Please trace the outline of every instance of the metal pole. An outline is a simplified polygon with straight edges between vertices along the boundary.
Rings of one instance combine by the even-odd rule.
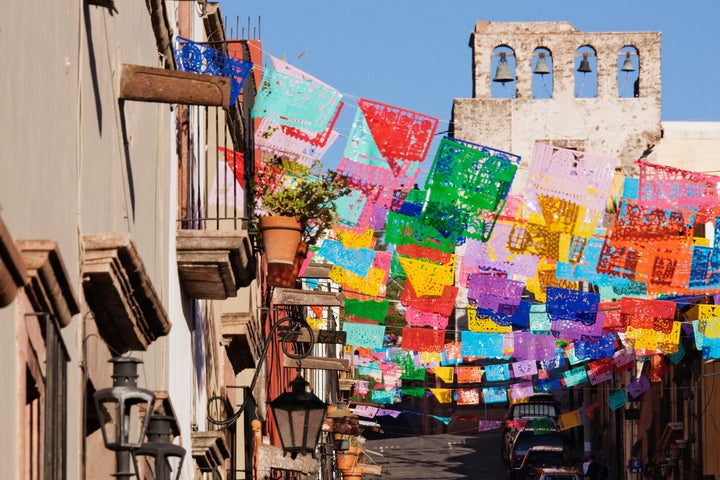
[[[135,475],[131,469],[131,452],[127,450],[117,450],[116,453],[116,468],[117,472],[113,476],[119,479],[132,479]]]

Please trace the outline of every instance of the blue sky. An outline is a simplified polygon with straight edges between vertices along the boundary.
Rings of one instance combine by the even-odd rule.
[[[605,0],[601,2],[581,0],[453,0],[442,2],[419,0],[299,1],[281,0],[221,0],[220,5],[228,33],[247,33],[250,19],[249,37],[262,40],[266,53],[280,57],[336,88],[350,99],[351,108],[346,108],[345,118],[354,115],[354,98],[363,97],[440,118],[439,131],[447,130],[453,99],[471,97],[471,52],[469,38],[477,21],[568,21],[577,29],[588,32],[623,31],[659,31],[662,35],[662,119],[677,121],[720,121],[720,68],[717,52],[720,47],[720,31],[716,0]],[[342,135],[347,135],[350,121],[342,118],[337,127]]]

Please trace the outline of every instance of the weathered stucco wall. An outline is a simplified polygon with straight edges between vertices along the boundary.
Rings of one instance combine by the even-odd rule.
[[[455,99],[453,107],[454,137],[509,151],[522,156],[523,162],[513,186],[515,192],[525,184],[534,142],[552,143],[620,159],[626,174],[634,172],[632,162],[638,158],[649,144],[656,144],[661,134],[660,32],[614,32],[588,33],[575,30],[568,22],[535,23],[531,22],[504,23],[478,22],[470,40],[473,51],[473,99]],[[492,52],[500,45],[513,49],[516,62],[516,98],[491,98]],[[574,90],[575,74],[575,60],[578,48],[589,45],[597,51],[597,76],[598,92],[596,98],[576,98]],[[622,48],[633,45],[638,51],[640,83],[639,97],[621,99],[618,94],[618,58]],[[552,54],[553,98],[532,99],[532,60],[534,52],[539,46],[548,49]]]

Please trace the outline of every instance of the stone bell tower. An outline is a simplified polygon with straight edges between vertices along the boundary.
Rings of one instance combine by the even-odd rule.
[[[568,22],[499,22],[478,21],[470,40],[473,56],[473,98],[456,98],[453,105],[453,137],[505,150],[520,155],[523,161],[513,186],[514,191],[524,186],[534,143],[539,142],[620,159],[624,175],[635,174],[633,161],[641,157],[648,146],[656,143],[661,137],[661,101],[660,32],[611,32],[589,33],[578,31]],[[501,58],[505,64],[500,71],[496,70]],[[505,87],[497,94],[498,83]],[[537,89],[538,81],[542,82],[542,90]]]

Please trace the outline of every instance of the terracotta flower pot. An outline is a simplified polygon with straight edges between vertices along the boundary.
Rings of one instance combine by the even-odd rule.
[[[272,216],[265,216],[259,218],[259,227],[262,237],[267,265],[276,264],[294,265],[299,244],[301,239],[301,235],[303,228],[296,218],[292,217]]]
[[[338,469],[343,472],[349,472],[353,470],[357,464],[359,459],[359,454],[346,451],[336,453],[337,465]]]
[[[302,264],[306,257],[308,252],[308,244],[300,240],[297,247],[293,265],[281,263],[268,263],[268,273],[267,277],[269,285],[279,287],[292,287],[294,286]]]
[[[342,472],[343,480],[361,480],[363,471],[359,468],[354,468],[346,472]]]

